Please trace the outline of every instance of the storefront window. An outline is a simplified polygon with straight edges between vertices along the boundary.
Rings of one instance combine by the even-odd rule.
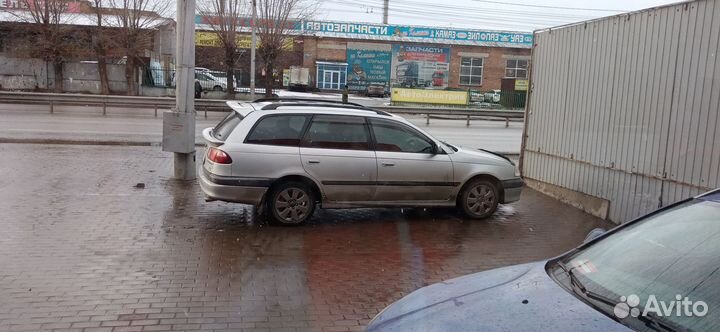
[[[329,63],[317,62],[317,88],[325,90],[342,90],[346,84],[347,68],[347,63]]]
[[[506,67],[505,78],[519,78],[523,79],[527,78],[528,60],[510,59],[506,61]]]
[[[461,58],[460,75],[460,79],[459,83],[462,85],[482,85],[483,62],[483,58],[479,58],[463,57]]]

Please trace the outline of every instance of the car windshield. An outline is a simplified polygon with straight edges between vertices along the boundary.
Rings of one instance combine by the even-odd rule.
[[[570,273],[586,291],[607,299],[616,299],[618,304],[626,302],[629,306],[620,306],[626,309],[638,308],[624,323],[637,324],[646,316],[664,320],[665,325],[688,330],[717,330],[720,326],[720,315],[712,314],[702,316],[697,312],[692,316],[687,314],[678,299],[704,303],[711,312],[720,308],[720,244],[720,193],[713,197],[695,199],[646,218],[620,230],[585,249],[560,260],[571,273],[557,269],[553,273],[566,277],[563,281],[570,283]],[[614,308],[609,308],[609,314],[624,318],[622,312],[619,316]],[[662,312],[663,308],[667,309],[674,305],[669,312]],[[702,304],[695,309],[702,310]],[[695,308],[690,304],[688,310]]]

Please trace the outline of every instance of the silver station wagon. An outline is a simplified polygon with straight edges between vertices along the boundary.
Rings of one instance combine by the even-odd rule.
[[[258,99],[251,103],[227,102],[233,111],[216,126],[202,131],[207,147],[199,175],[199,182],[208,199],[255,205],[274,222],[282,224],[301,224],[311,217],[315,208],[406,207],[442,207],[455,206],[470,218],[486,218],[495,212],[499,203],[509,203],[519,200],[523,184],[514,164],[508,158],[491,152],[464,148],[439,141],[401,117],[355,104],[344,104],[330,101],[292,98],[278,99]]]

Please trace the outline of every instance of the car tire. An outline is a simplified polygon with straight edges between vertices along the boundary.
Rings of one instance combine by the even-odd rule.
[[[300,182],[285,182],[273,188],[268,196],[267,203],[267,214],[273,224],[284,225],[288,226],[293,225],[300,225],[307,221],[313,214],[315,207],[315,198],[311,189],[306,185]]]
[[[500,197],[500,192],[496,184],[486,179],[476,179],[465,185],[457,202],[459,209],[468,217],[474,219],[482,219],[490,217],[497,209]]]
[[[213,89],[213,91],[223,91],[223,88],[220,86],[214,86]]]

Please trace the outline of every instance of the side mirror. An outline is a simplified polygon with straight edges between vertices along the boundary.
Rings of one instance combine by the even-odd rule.
[[[589,232],[583,242],[583,244],[589,242],[602,235],[607,231],[601,228],[595,228]]]

